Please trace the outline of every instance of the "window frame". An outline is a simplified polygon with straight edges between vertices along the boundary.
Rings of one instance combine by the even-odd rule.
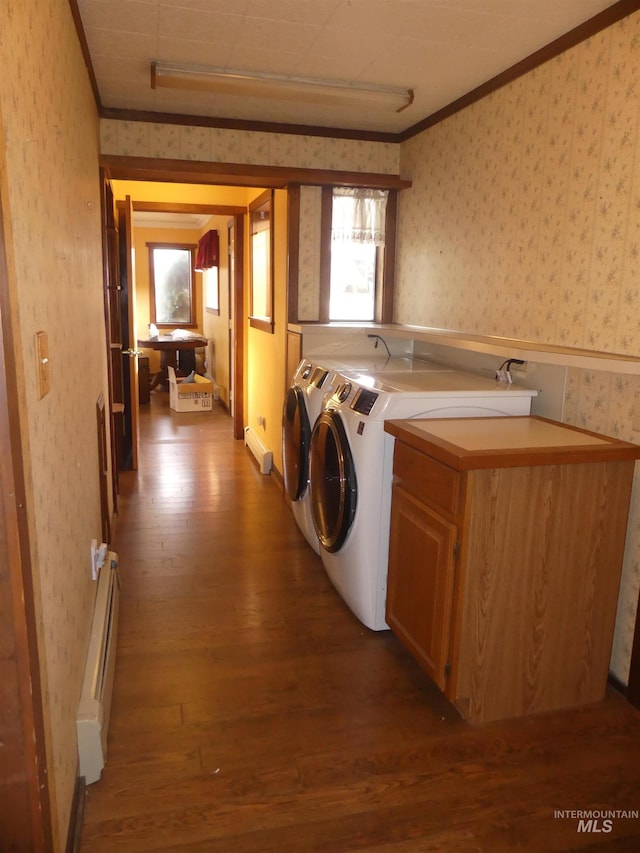
[[[156,325],[159,329],[176,328],[190,329],[197,328],[197,316],[195,270],[195,264],[197,245],[175,242],[154,242],[145,243],[148,249],[149,271],[149,310],[150,322]],[[190,256],[189,279],[189,291],[190,301],[188,322],[166,322],[157,320],[156,307],[156,297],[154,249],[167,249],[188,251]]]
[[[385,247],[376,249],[376,273],[374,315],[372,321],[346,320],[340,322],[351,322],[363,324],[372,323],[393,323],[395,273],[397,206],[398,190],[389,189],[387,203],[385,223]],[[330,323],[331,253],[331,243],[333,196],[334,186],[323,186],[321,204],[320,267],[319,323]]]

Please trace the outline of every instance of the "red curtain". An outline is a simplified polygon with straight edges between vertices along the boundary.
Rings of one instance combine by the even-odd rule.
[[[195,269],[201,271],[217,266],[219,262],[219,238],[217,230],[210,230],[203,235],[199,241],[198,246]]]

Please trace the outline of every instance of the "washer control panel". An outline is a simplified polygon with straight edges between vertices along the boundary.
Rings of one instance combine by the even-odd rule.
[[[371,412],[374,405],[379,395],[375,392],[369,389],[364,388],[360,388],[355,395],[350,407],[355,412],[368,416]]]

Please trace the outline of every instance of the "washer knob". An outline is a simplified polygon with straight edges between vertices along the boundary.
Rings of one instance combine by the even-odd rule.
[[[352,388],[351,383],[346,382],[338,387],[336,395],[340,403],[344,402],[348,397],[350,393]]]

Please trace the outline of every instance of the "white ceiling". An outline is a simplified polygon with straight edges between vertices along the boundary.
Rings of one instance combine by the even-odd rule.
[[[160,212],[138,211],[134,210],[132,218],[134,226],[139,227],[175,229],[187,229],[197,231],[201,231],[210,219],[212,214],[165,212]]]
[[[611,0],[174,0],[77,0],[103,107],[181,114],[228,119],[308,125],[398,133],[422,120],[613,4]],[[414,89],[416,101],[403,112],[376,112],[370,107],[333,107],[297,102],[223,96],[150,87],[150,63],[154,60],[202,65],[362,84],[400,86]]]

